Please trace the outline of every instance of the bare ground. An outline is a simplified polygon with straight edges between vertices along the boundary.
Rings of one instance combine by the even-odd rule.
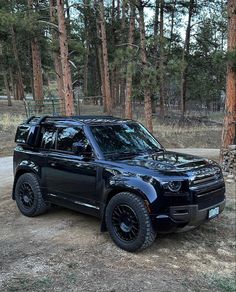
[[[235,272],[235,183],[227,185],[227,205],[225,211],[217,218],[188,233],[171,234],[159,236],[151,248],[141,252],[133,254],[122,251],[113,244],[107,233],[100,233],[100,224],[98,219],[61,208],[52,208],[47,214],[34,218],[28,218],[21,215],[11,197],[12,175],[12,158],[0,158],[0,291],[123,291],[226,291],[236,291]]]

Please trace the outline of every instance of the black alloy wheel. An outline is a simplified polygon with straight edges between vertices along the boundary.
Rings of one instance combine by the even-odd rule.
[[[126,241],[131,241],[138,237],[139,225],[138,219],[134,211],[130,206],[126,205],[117,205],[114,209],[112,215],[112,223],[114,227],[115,231],[119,237]]]
[[[130,193],[126,192],[122,192],[112,197],[108,204],[106,208],[106,225],[111,237],[116,244],[121,248],[127,251],[133,252],[138,250],[147,248],[152,244],[155,239],[156,235],[156,230],[154,230],[147,207],[143,199],[137,195]]]
[[[23,183],[22,183],[19,189],[19,196],[22,203],[26,208],[31,208],[33,206],[34,200],[34,194],[31,187],[29,183],[25,182]]]
[[[22,214],[26,216],[33,217],[41,214],[47,211],[49,204],[45,202],[41,191],[38,176],[32,173],[24,173],[17,180],[14,192],[14,197],[16,201],[18,207]]]

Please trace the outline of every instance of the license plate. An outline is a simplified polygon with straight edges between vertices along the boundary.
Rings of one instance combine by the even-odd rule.
[[[215,207],[215,208],[210,209],[208,215],[208,217],[209,219],[217,216],[218,214],[219,216],[219,207]]]

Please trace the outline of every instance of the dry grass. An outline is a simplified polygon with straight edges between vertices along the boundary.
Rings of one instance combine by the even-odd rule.
[[[4,113],[5,114],[1,114],[0,125],[0,129],[4,131],[9,130],[9,128],[14,128],[14,129],[25,119],[25,115],[20,114]]]

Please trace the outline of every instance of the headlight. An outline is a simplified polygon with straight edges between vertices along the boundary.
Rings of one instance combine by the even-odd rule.
[[[179,181],[170,181],[167,186],[168,186],[169,190],[172,192],[177,192],[181,189],[182,183]]]

